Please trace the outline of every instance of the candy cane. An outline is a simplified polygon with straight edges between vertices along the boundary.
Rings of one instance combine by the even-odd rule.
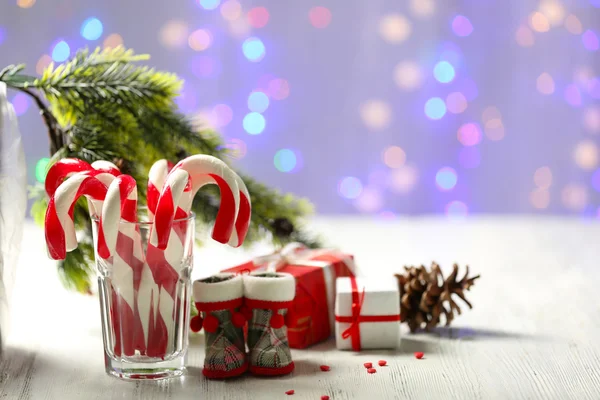
[[[214,157],[206,155],[194,155],[186,158],[175,165],[172,172],[179,169],[183,169],[189,173],[192,183],[192,188],[191,193],[193,198],[199,189],[208,182],[206,176],[210,176],[219,187],[221,194],[221,203],[216,217],[212,235],[213,239],[221,243],[227,244],[231,238],[239,208],[240,202],[240,195],[235,173],[222,161]],[[160,235],[166,232],[156,232]],[[164,240],[164,238],[158,238]]]
[[[108,188],[102,211],[102,216],[99,223],[97,247],[99,256],[110,261],[112,265],[111,282],[113,289],[112,293],[113,301],[111,312],[113,319],[113,323],[115,339],[115,354],[120,355],[122,349],[125,355],[134,355],[136,348],[143,354],[146,350],[147,337],[136,304],[136,282],[139,283],[144,258],[139,230],[134,225],[137,221],[137,187],[136,182],[131,176],[121,175],[114,179]],[[121,224],[121,219],[129,223]]]
[[[74,250],[77,246],[77,239],[73,220],[71,217],[73,209],[77,200],[82,196],[86,196],[88,199],[101,201],[106,197],[107,186],[94,176],[87,175],[84,171],[73,175],[62,183],[55,192],[48,205],[45,218],[45,234],[48,247],[49,255],[52,259],[61,260],[66,257],[66,252]]]

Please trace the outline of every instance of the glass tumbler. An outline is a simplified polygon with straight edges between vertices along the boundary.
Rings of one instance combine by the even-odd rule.
[[[153,227],[151,222],[129,222],[120,220],[115,251],[107,260],[98,255],[98,233],[99,221],[96,217],[92,219],[100,301],[106,372],[110,375],[129,380],[148,380],[168,378],[183,375],[187,352],[191,285],[195,224],[195,217],[192,212],[189,217],[174,220],[167,248],[163,251],[149,243]]]

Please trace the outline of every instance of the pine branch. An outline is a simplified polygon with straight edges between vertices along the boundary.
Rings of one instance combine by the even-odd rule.
[[[212,130],[197,127],[177,111],[174,101],[181,84],[175,75],[155,71],[150,68],[132,64],[148,56],[137,56],[131,51],[120,48],[115,50],[79,51],[71,61],[57,67],[50,65],[39,80],[21,75],[22,66],[13,66],[0,71],[0,81],[5,80],[12,86],[32,96],[40,109],[51,134],[51,141],[56,149],[53,153],[53,160],[65,157],[75,157],[89,162],[104,159],[117,163],[123,173],[131,174],[138,183],[138,199],[140,205],[144,205],[148,170],[157,159],[165,158],[175,162],[191,154],[208,154],[225,160],[229,153],[220,136]],[[252,204],[252,220],[245,244],[250,244],[258,240],[267,239],[279,246],[291,241],[300,241],[312,247],[320,246],[319,239],[309,235],[301,229],[301,218],[313,210],[309,202],[267,187],[248,176],[240,174],[250,192]],[[59,264],[59,271],[67,287],[84,292],[88,292],[93,274],[94,251],[91,242],[91,222],[86,202],[81,198],[74,210],[74,219],[77,230],[83,233],[83,241],[76,251],[67,253],[67,258]],[[197,216],[197,228],[205,231],[213,222],[218,211],[220,194],[217,186],[209,186],[198,193],[191,207]],[[41,222],[47,206],[46,194],[37,190],[37,198],[31,211],[36,221]],[[287,221],[294,229],[281,231],[280,221]],[[43,93],[50,104],[49,109],[34,90]]]

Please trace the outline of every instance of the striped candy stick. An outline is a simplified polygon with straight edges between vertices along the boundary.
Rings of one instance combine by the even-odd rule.
[[[150,235],[147,252],[147,263],[152,272],[158,291],[153,291],[151,295],[154,301],[158,295],[158,308],[154,308],[155,316],[153,336],[148,350],[160,354],[168,352],[174,344],[175,314],[175,306],[181,301],[177,294],[177,286],[179,279],[179,272],[183,254],[183,244],[177,235],[169,235],[170,239],[164,248],[157,247],[157,231],[163,229],[171,231],[171,226],[162,226],[166,215],[173,217],[176,213],[176,206],[185,190],[190,187],[188,174],[184,171],[176,171],[168,176],[156,206],[156,214]]]
[[[84,172],[80,172],[73,175],[63,182],[55,191],[49,202],[45,218],[45,233],[49,256],[55,260],[61,260],[65,258],[68,251],[74,250],[77,246],[77,240],[73,218],[72,220],[73,210],[76,202],[81,196],[85,196],[90,200],[103,201],[106,195],[107,186],[94,176],[90,176]]]
[[[115,354],[119,356],[122,352],[128,356],[134,355],[136,349],[143,355],[146,349],[146,342],[144,332],[136,305],[136,283],[139,283],[144,256],[141,246],[141,240],[139,229],[134,225],[137,221],[137,184],[131,176],[121,175],[112,181],[108,188],[99,225],[97,246],[98,250],[98,256],[106,260],[112,266],[111,279],[112,291],[111,295],[112,299],[111,316],[113,320],[113,333],[115,337]],[[128,222],[121,224],[121,220]]]

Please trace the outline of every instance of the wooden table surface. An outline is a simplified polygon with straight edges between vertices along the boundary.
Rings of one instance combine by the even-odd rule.
[[[411,335],[404,329],[400,349],[356,353],[336,351],[333,340],[302,351],[292,351],[297,367],[291,376],[265,379],[250,376],[223,382],[205,380],[201,375],[203,336],[191,338],[188,373],[184,378],[171,381],[131,383],[105,376],[98,299],[77,295],[62,289],[52,262],[47,259],[41,230],[28,223],[13,301],[13,327],[0,366],[0,399],[177,399],[285,399],[287,390],[295,389],[294,399],[317,399],[326,394],[335,399],[600,399],[600,226],[598,222],[564,218],[503,217],[481,217],[455,222],[440,218],[404,218],[394,221],[378,221],[357,217],[318,218],[313,224],[332,244],[354,253],[362,274],[388,275],[409,263],[428,263],[435,260],[448,270],[454,262],[467,264],[482,277],[468,295],[475,307],[456,319],[452,329],[441,328],[430,334]],[[258,246],[247,252],[211,245],[196,253],[194,277],[204,276],[268,250],[268,246]],[[362,363],[386,359],[389,366],[367,375]],[[419,361],[412,355],[416,351],[423,351],[426,357]],[[321,363],[331,366],[331,372],[320,372]]]

